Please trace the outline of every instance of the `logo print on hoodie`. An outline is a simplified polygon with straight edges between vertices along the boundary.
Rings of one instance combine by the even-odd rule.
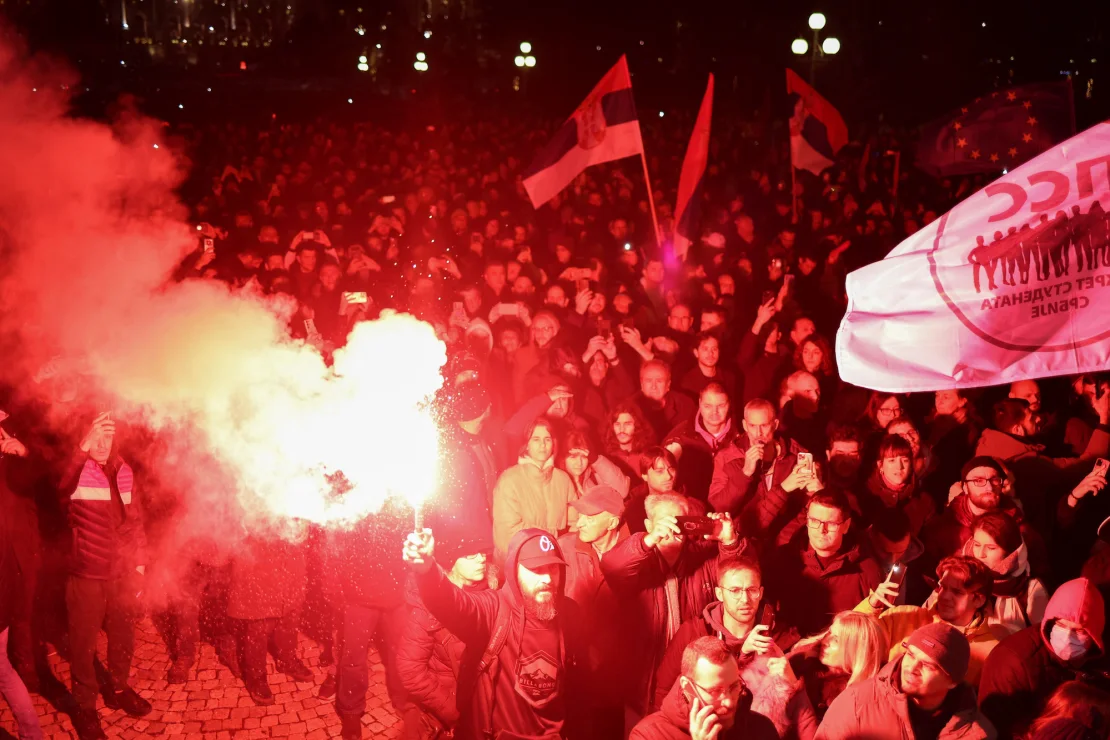
[[[533,702],[542,703],[552,697],[556,690],[558,675],[558,662],[542,650],[519,660],[517,664],[517,683],[518,691]]]

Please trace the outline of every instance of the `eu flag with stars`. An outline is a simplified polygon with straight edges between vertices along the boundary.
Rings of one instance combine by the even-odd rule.
[[[1015,167],[1074,135],[1075,130],[1070,80],[1062,82],[1034,84],[993,91],[980,97],[947,115],[923,126],[917,150],[917,167],[938,177],[969,174],[997,172]]]

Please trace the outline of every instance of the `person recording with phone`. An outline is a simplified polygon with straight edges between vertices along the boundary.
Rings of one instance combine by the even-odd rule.
[[[780,544],[786,542],[801,525],[799,512],[804,508],[807,497],[823,487],[812,464],[812,455],[803,463],[798,456],[808,451],[778,433],[779,425],[773,404],[763,399],[755,399],[745,404],[742,421],[743,435],[738,435],[732,444],[718,451],[714,461],[714,469],[709,491],[709,504],[714,510],[727,512],[741,520],[746,534],[755,537],[775,533]]]
[[[717,558],[740,554],[748,548],[748,542],[739,536],[728,513],[711,513],[704,517],[691,518],[691,500],[674,492],[649,495],[645,501],[646,531],[634,534],[616,545],[601,561],[601,569],[609,586],[621,601],[621,618],[628,627],[622,635],[625,674],[628,678],[625,701],[628,711],[637,716],[645,715],[654,700],[654,674],[666,647],[684,620],[699,616],[711,600],[712,589],[717,585]],[[693,533],[687,534],[680,522],[691,527]],[[633,515],[626,509],[626,520]],[[705,546],[716,541],[717,547]]]
[[[686,647],[700,636],[714,636],[720,638],[737,660],[741,677],[753,695],[753,710],[773,719],[780,736],[811,737],[817,723],[801,682],[797,680],[784,656],[798,638],[797,632],[777,620],[773,605],[763,600],[762,570],[754,558],[740,556],[721,559],[718,566],[718,584],[714,590],[717,600],[707,605],[701,614],[683,622],[668,646],[656,673],[655,708],[660,709],[681,670],[681,658]]]
[[[977,686],[981,669],[992,649],[1011,632],[990,620],[992,614],[994,576],[990,569],[974,558],[966,556],[954,556],[942,560],[936,571],[938,585],[933,597],[922,607],[911,605],[891,606],[896,600],[906,568],[897,564],[890,569],[886,578],[868,597],[856,607],[856,611],[876,616],[887,635],[890,648],[889,660],[894,660],[904,652],[903,642],[914,631],[925,624],[944,622],[960,630],[970,643],[971,655],[966,680],[972,686]]]

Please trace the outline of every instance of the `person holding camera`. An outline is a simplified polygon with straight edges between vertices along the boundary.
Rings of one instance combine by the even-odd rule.
[[[776,621],[773,606],[763,600],[762,574],[758,561],[741,556],[722,559],[718,565],[718,584],[715,589],[716,601],[709,604],[699,616],[684,621],[670,642],[656,673],[655,708],[660,709],[681,671],[682,656],[686,647],[700,636],[718,636],[737,660],[741,677],[753,694],[752,709],[773,721],[780,736],[811,737],[817,726],[817,720],[801,682],[797,679],[784,655],[798,639],[797,632]]]
[[[626,706],[639,717],[646,714],[654,699],[654,675],[667,645],[678,631],[683,621],[699,616],[708,604],[717,581],[717,558],[741,554],[749,543],[740,538],[729,514],[712,513],[704,517],[690,517],[691,500],[679,494],[650,494],[645,501],[647,533],[636,533],[619,543],[601,561],[601,568],[607,582],[619,599],[623,622],[629,627],[623,634],[626,683]],[[708,547],[705,540],[717,543]]]

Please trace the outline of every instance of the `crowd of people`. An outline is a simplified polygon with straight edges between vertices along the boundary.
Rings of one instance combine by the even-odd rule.
[[[673,214],[660,187],[658,240],[636,167],[616,163],[588,170],[550,204],[531,208],[520,175],[541,140],[508,121],[397,133],[366,125],[211,126],[175,132],[196,173],[186,189],[199,239],[170,281],[209,281],[295,303],[288,334],[330,356],[356,324],[401,309],[430,322],[448,347],[440,409],[443,481],[417,533],[408,509],[388,506],[348,532],[305,526],[299,538],[249,532],[229,558],[212,558],[201,546],[174,552],[177,594],[156,616],[169,620],[170,683],[191,687],[199,641],[208,640],[259,706],[275,702],[267,668],[300,683],[317,677],[298,655],[299,632],[320,643],[326,676],[317,693],[334,701],[344,739],[362,737],[372,642],[381,650],[389,696],[409,738],[797,738],[1110,738],[1110,678],[1103,648],[1110,549],[1101,537],[1110,450],[1110,381],[1097,375],[1012,382],[1009,386],[907,395],[867,391],[838,378],[832,340],[846,305],[845,272],[873,260],[978,187],[972,180],[934,182],[877,154],[892,144],[889,131],[847,148],[825,176],[791,179],[772,132],[726,123],[715,134],[696,241],[682,260],[673,256]],[[73,723],[81,740],[103,737],[96,702],[144,717],[152,705],[129,686],[135,624],[144,615],[144,582],[166,567],[146,555],[175,513],[143,488],[153,446],[135,447],[111,414],[88,415],[74,398],[69,430],[45,426],[43,409],[13,390],[0,447],[0,644],[0,685],[25,739],[42,736],[27,692],[49,689],[44,642],[62,645],[72,668]],[[668,128],[645,132],[654,171],[667,171],[685,142]],[[106,631],[108,669],[99,669],[95,645]]]

